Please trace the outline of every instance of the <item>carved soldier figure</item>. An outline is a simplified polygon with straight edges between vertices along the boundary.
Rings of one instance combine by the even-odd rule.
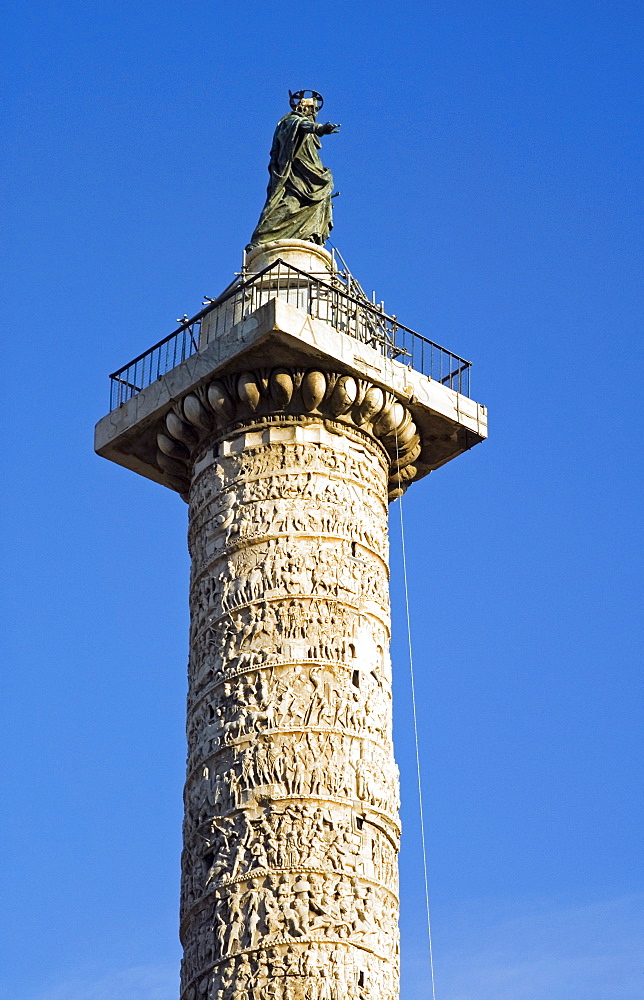
[[[261,917],[260,913],[261,899],[261,892],[257,887],[257,881],[251,880],[248,884],[248,889],[240,901],[245,908],[246,932],[246,937],[247,947],[254,949],[256,948],[260,938],[259,928]]]

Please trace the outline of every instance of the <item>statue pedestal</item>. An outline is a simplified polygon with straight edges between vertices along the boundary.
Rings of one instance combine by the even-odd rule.
[[[306,272],[319,275],[320,277],[331,276],[336,270],[335,262],[331,254],[323,247],[307,241],[295,239],[279,240],[258,246],[247,252],[245,262],[247,271],[252,274],[258,273],[279,259],[292,266]]]

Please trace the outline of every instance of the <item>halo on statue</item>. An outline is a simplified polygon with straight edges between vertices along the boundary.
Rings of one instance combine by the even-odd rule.
[[[318,107],[318,112],[323,107],[324,101],[323,97],[319,92],[312,90],[301,90],[294,92],[289,91],[289,102],[292,109],[296,110],[299,105],[304,99],[309,100],[316,100]]]

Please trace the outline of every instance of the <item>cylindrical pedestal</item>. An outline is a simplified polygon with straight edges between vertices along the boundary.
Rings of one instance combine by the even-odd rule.
[[[246,253],[245,262],[247,268],[250,273],[256,273],[268,267],[279,259],[289,265],[302,271],[328,278],[335,272],[335,263],[332,254],[323,247],[305,240],[291,239],[274,241],[254,247]]]
[[[247,421],[210,442],[195,456],[190,493],[191,642],[181,928],[183,946],[182,1000],[390,1000],[398,998],[398,938],[397,923],[398,777],[392,749],[387,548],[387,499],[391,457],[371,433],[330,419],[282,415]]]

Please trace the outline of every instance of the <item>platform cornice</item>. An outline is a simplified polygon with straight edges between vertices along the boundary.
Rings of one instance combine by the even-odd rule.
[[[213,380],[250,370],[283,365],[301,369],[319,368],[365,380],[391,394],[409,409],[417,425],[422,445],[416,478],[421,477],[484,439],[487,435],[487,412],[484,406],[399,362],[385,357],[377,350],[336,329],[329,323],[313,317],[278,298],[273,298],[194,354],[143,389],[97,423],[95,435],[95,448],[98,454],[171,488],[167,473],[158,467],[156,437],[165,417],[187,395],[205,387]]]

